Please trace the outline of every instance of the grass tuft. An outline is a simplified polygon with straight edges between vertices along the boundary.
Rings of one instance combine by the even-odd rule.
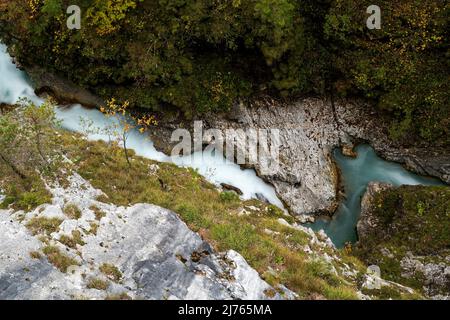
[[[79,264],[76,260],[62,253],[57,247],[53,246],[47,246],[43,248],[43,252],[47,257],[47,258],[51,264],[52,264],[63,273],[66,273],[68,268],[71,266],[78,266]]]
[[[32,259],[36,259],[38,260],[42,258],[42,256],[40,252],[36,251],[32,251],[31,253],[30,251],[30,256]]]
[[[73,204],[68,204],[64,206],[64,210],[63,211],[65,215],[71,219],[77,220],[81,218],[82,214],[81,210],[79,209],[77,205]]]
[[[111,280],[115,282],[119,282],[122,278],[122,274],[120,270],[115,266],[111,264],[105,263],[100,266],[99,270],[104,274]]]
[[[59,227],[63,221],[62,219],[57,218],[35,217],[34,216],[26,225],[26,227],[30,230],[33,235],[42,234],[44,234],[48,236],[53,233],[58,231]]]
[[[90,289],[103,290],[101,291],[107,290],[108,286],[109,288],[109,283],[106,281],[96,278],[91,278],[87,284],[87,288]]]
[[[73,230],[72,232],[72,236],[62,235],[59,240],[59,242],[60,242],[68,247],[75,249],[76,249],[77,245],[83,246],[84,244],[85,246],[85,242],[83,241],[81,232],[78,230]]]
[[[128,300],[132,300],[132,298],[126,293],[122,293],[118,295],[113,295],[107,296],[105,300],[121,300],[123,301]]]
[[[94,212],[96,220],[99,221],[104,217],[106,216],[106,213],[104,212],[96,206],[94,205],[89,208],[89,209]]]

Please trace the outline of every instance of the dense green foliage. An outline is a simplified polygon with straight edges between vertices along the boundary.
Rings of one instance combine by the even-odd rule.
[[[156,109],[174,106],[183,111],[187,116],[208,111],[226,111],[237,98],[261,92],[290,96],[309,94],[323,94],[332,89],[346,95],[361,94],[373,100],[380,109],[388,111],[394,118],[393,137],[417,134],[426,139],[449,142],[448,56],[449,50],[447,41],[449,6],[440,0],[412,0],[400,1],[381,0],[377,3],[382,9],[382,30],[370,30],[366,28],[366,9],[371,1],[341,0],[157,0],[81,0],[76,2],[82,9],[82,30],[69,30],[66,26],[67,15],[65,10],[71,3],[65,0],[10,0],[0,10],[0,35],[23,64],[39,64],[60,73],[106,98],[113,96],[122,100],[129,100],[133,106]]]
[[[335,0],[329,14],[325,26],[326,37],[330,42],[333,54],[333,64],[343,77],[336,82],[341,93],[357,90],[376,102],[380,109],[388,111],[395,115],[396,121],[392,127],[392,136],[399,137],[409,130],[427,140],[438,139],[449,143],[450,129],[450,90],[449,83],[450,49],[448,41],[450,9],[449,1],[433,0],[407,0],[397,1],[383,0],[375,2],[382,8],[382,22],[380,30],[369,31],[365,26],[365,16],[361,14],[374,1]]]

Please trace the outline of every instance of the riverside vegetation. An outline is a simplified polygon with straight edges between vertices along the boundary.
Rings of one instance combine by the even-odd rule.
[[[450,4],[439,0],[409,0],[401,1],[379,0],[376,4],[382,8],[382,25],[380,30],[366,29],[366,9],[373,1],[339,0],[235,0],[231,1],[179,0],[76,1],[82,10],[82,30],[69,30],[66,26],[66,9],[70,3],[64,0],[2,0],[0,8],[0,38],[10,47],[10,51],[24,67],[40,66],[50,71],[59,73],[105,98],[114,96],[123,101],[130,101],[131,106],[166,111],[175,108],[189,117],[211,111],[227,111],[236,99],[244,99],[255,94],[266,93],[276,96],[295,97],[299,95],[332,93],[343,96],[362,95],[392,120],[391,136],[409,141],[411,136],[440,145],[449,145],[450,129],[448,84],[449,52],[448,40]]]

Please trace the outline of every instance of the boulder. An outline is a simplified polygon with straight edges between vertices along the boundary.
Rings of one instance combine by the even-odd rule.
[[[243,195],[243,192],[238,188],[232,185],[224,183],[221,183],[222,188],[225,190],[234,192],[239,195]]]

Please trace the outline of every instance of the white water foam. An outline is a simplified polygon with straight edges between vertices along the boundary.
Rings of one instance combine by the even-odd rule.
[[[257,176],[254,170],[248,169],[242,169],[236,164],[227,160],[221,155],[214,156],[205,154],[202,157],[195,153],[192,157],[180,157],[173,159],[174,163],[180,166],[188,166],[198,170],[198,172],[211,182],[215,184],[225,183],[235,186],[243,192],[243,199],[255,198],[258,193],[271,203],[279,207],[284,208],[273,187]],[[38,104],[44,101],[36,96],[33,89],[27,80],[26,74],[15,67],[6,51],[6,46],[0,44],[0,102],[12,104],[16,102],[22,97],[27,98]],[[56,115],[64,129],[83,133],[84,130],[81,119],[91,122],[96,127],[101,129],[105,128],[117,119],[105,117],[101,112],[95,109],[87,109],[78,104],[65,107],[57,107]],[[134,130],[127,141],[128,148],[135,150],[136,154],[150,159],[162,162],[172,162],[171,158],[156,150],[149,137]],[[105,134],[89,134],[88,138],[94,140],[103,140],[108,141],[109,137]]]

